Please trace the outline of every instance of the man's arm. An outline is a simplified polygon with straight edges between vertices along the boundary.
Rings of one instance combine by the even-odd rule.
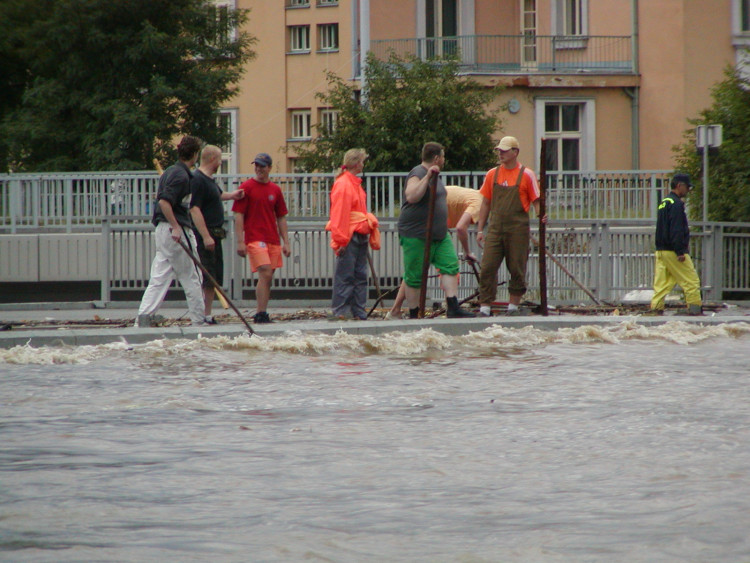
[[[239,256],[244,257],[247,255],[247,249],[244,240],[244,213],[234,212],[234,220],[236,237],[237,253]]]
[[[203,216],[202,212],[198,206],[194,206],[190,208],[190,214],[196,229],[202,238],[204,247],[211,252],[215,249],[215,241],[211,236],[206,225],[204,216]]]
[[[424,195],[432,178],[441,171],[435,164],[428,169],[428,173],[421,179],[415,176],[411,176],[408,180],[404,193],[407,202],[413,204],[419,202]]]
[[[464,251],[464,254],[467,260],[476,262],[477,258],[471,253],[470,249],[468,233],[468,229],[472,222],[472,217],[470,213],[464,212],[455,227],[458,239]]]
[[[277,224],[280,236],[282,240],[282,251],[285,257],[289,257],[291,253],[288,237],[288,229],[287,220],[286,216],[282,216],[277,218]]]
[[[222,192],[220,197],[222,201],[234,200],[238,200],[242,199],[245,195],[244,190],[238,189],[231,192]]]
[[[541,200],[537,199],[532,203],[537,217],[540,217],[541,208],[540,201]],[[541,216],[541,221],[546,224],[548,219],[546,212],[545,214],[542,218]]]
[[[490,201],[484,196],[480,209],[479,213],[478,226],[477,241],[480,247],[483,247],[484,237],[483,231],[487,221],[489,215],[490,209]]]
[[[172,205],[168,200],[163,199],[159,199],[158,204],[163,214],[170,225],[171,238],[177,243],[181,238],[182,234],[182,228],[175,217]]]
[[[686,233],[684,227],[684,207],[679,205],[679,201],[669,206],[668,212],[669,218],[669,234],[672,246],[674,248],[678,261],[683,262],[689,249],[683,247],[683,243],[685,239]]]

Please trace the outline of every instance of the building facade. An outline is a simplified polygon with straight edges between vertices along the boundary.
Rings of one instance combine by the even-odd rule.
[[[295,147],[316,135],[316,126],[335,127],[336,114],[315,96],[326,89],[329,71],[358,85],[366,51],[386,58],[390,52],[427,58],[447,53],[460,56],[462,73],[487,86],[503,85],[493,105],[502,109],[502,127],[496,137],[511,133],[520,140],[524,162],[537,167],[540,138],[548,138],[548,171],[652,169],[673,168],[672,147],[682,141],[690,120],[711,104],[711,86],[722,79],[727,65],[747,65],[750,42],[750,0],[235,0],[232,6],[251,9],[249,31],[257,38],[256,55],[240,84],[240,93],[221,115],[234,134],[234,142],[225,149],[225,171],[251,175],[253,155],[262,151],[274,156],[275,172],[295,172]]]

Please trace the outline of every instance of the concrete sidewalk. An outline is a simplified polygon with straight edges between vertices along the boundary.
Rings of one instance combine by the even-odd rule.
[[[132,326],[137,310],[138,303],[87,303],[0,304],[0,327],[11,325],[0,333],[0,348],[29,345],[34,347],[94,345],[124,341],[134,345],[160,339],[189,339],[218,336],[235,337],[248,334],[248,329],[231,310],[215,309],[216,315],[231,314],[227,322],[209,327],[169,326],[146,328],[136,328]],[[351,334],[374,335],[392,331],[410,332],[426,328],[450,335],[460,335],[498,325],[511,328],[531,326],[539,329],[554,330],[579,327],[585,325],[612,326],[628,321],[647,326],[656,326],[675,321],[680,321],[703,326],[741,322],[750,323],[750,304],[738,303],[701,317],[692,317],[669,311],[665,316],[655,317],[639,315],[599,315],[551,314],[547,317],[535,315],[520,317],[495,316],[490,318],[401,320],[329,321],[323,315],[327,310],[327,302],[287,302],[272,302],[269,311],[272,317],[302,311],[316,312],[320,318],[276,322],[269,324],[251,325],[256,335],[262,337],[276,337],[292,331],[331,334],[341,330]],[[168,319],[186,319],[187,310],[184,304],[167,302],[157,313]],[[75,327],[64,322],[101,322],[107,320],[123,322],[93,327],[89,326]],[[235,303],[249,322],[254,310],[252,303]],[[49,323],[41,326],[34,326],[32,321]],[[15,323],[31,322],[30,326],[20,326]]]

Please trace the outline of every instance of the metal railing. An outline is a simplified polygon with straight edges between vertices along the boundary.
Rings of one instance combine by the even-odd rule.
[[[652,221],[624,220],[620,221],[569,221],[562,224],[550,224],[547,231],[546,247],[565,270],[552,260],[546,261],[549,299],[559,302],[591,302],[589,298],[564,270],[569,272],[600,299],[618,301],[630,291],[652,287],[654,260],[653,244],[654,226]],[[750,224],[699,223],[693,226],[691,254],[702,281],[704,299],[721,300],[725,292],[750,292]],[[276,298],[292,297],[299,292],[330,294],[335,262],[323,221],[290,221],[289,232],[292,254],[274,276],[273,291]],[[144,290],[147,284],[150,266],[155,250],[152,240],[154,229],[149,223],[111,223],[105,220],[101,233],[101,247],[104,252],[101,284],[103,301],[110,301],[113,293],[122,290]],[[371,253],[380,286],[383,290],[398,287],[403,271],[401,252],[395,220],[381,223],[381,251]],[[248,299],[256,283],[247,262],[234,254],[232,223],[228,222],[229,237],[225,243],[225,278],[230,295],[236,299]],[[527,279],[529,290],[525,298],[539,301],[538,248],[531,243]],[[460,297],[468,297],[477,287],[473,271],[467,264],[463,264],[459,292]],[[428,299],[442,300],[436,273],[432,270],[428,288]],[[507,299],[507,271],[503,265],[499,271],[498,299]],[[473,228],[470,233],[471,248],[479,253]]]
[[[68,232],[87,227],[97,230],[104,217],[112,221],[127,222],[127,217],[148,215],[152,212],[158,184],[157,173],[135,172],[136,173],[20,174],[0,175],[0,232],[14,233],[42,229]],[[668,190],[670,171],[588,171],[547,173],[547,207],[550,218],[563,220],[588,219],[655,218],[658,201]],[[282,187],[290,218],[327,218],[329,211],[329,194],[334,178],[333,174],[274,174],[271,179]],[[370,207],[381,220],[398,217],[406,175],[402,173],[367,173],[363,179]],[[484,181],[485,171],[471,172],[446,172],[442,174],[445,184],[479,189]],[[247,177],[238,175],[217,175],[217,181],[224,190],[235,190]]]
[[[635,72],[632,56],[632,36],[587,36],[527,35],[478,35],[380,40],[371,41],[370,50],[378,59],[387,60],[391,52],[401,58],[412,56],[425,60],[446,56],[457,56],[463,71],[495,74],[538,73],[582,73],[631,74]]]

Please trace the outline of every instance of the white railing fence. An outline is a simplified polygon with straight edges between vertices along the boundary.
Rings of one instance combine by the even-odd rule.
[[[565,270],[603,301],[619,301],[630,291],[652,287],[654,258],[653,249],[653,222],[641,220],[622,221],[570,221],[563,224],[550,223],[547,230],[546,246],[564,269],[553,261],[547,260],[547,281],[550,300],[560,302],[591,303],[590,299]],[[714,301],[722,299],[725,292],[750,292],[750,224],[714,224],[694,225],[691,253],[701,278],[705,298]],[[330,295],[335,259],[329,245],[329,238],[322,221],[295,221],[290,223],[291,256],[275,275],[273,289],[276,298],[315,294],[325,297]],[[110,301],[118,290],[144,290],[148,281],[150,264],[154,253],[152,225],[142,223],[112,223],[104,221],[101,246],[105,253],[101,284],[101,300]],[[382,249],[372,253],[374,268],[382,291],[397,287],[403,274],[401,255],[395,220],[381,223]],[[232,299],[246,299],[251,296],[255,283],[246,261],[236,256],[231,222],[227,222],[229,236],[225,244],[225,283]],[[528,299],[539,301],[538,250],[532,243],[528,267]],[[467,297],[477,289],[477,283],[471,265],[461,263],[460,296]],[[503,265],[499,273],[498,299],[507,300],[507,273]],[[435,272],[430,270],[429,299],[442,300]],[[470,231],[472,250],[480,252],[475,240],[475,233]],[[537,238],[536,228],[531,233]]]
[[[122,222],[139,218],[152,212],[158,181],[157,173],[104,173],[18,174],[0,175],[0,232],[14,233],[42,229],[71,232],[76,229],[90,227],[99,228],[102,218]],[[668,191],[670,171],[605,171],[550,173],[547,177],[548,212],[552,219],[654,219],[659,198]],[[328,216],[330,190],[334,178],[333,174],[276,174],[271,177],[283,190],[291,219],[303,218],[322,219]],[[364,177],[370,208],[382,219],[397,218],[406,175],[402,173],[366,173]],[[445,184],[479,189],[484,179],[485,172],[443,172]],[[247,177],[236,175],[217,175],[217,182],[225,189],[236,189]]]

